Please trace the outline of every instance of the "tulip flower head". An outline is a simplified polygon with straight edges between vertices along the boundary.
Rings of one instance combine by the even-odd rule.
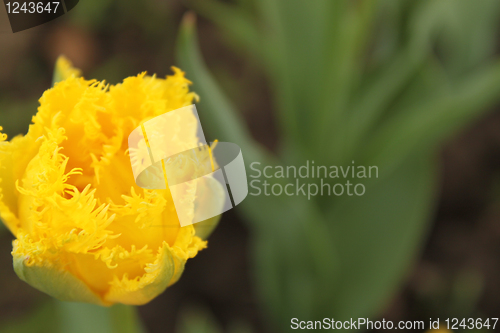
[[[173,68],[174,74],[163,79],[143,74],[127,78],[121,84],[111,85],[78,77],[78,71],[70,67],[65,59],[59,59],[56,74],[62,79],[40,97],[40,105],[27,134],[8,141],[4,133],[0,139],[0,217],[15,237],[12,254],[15,270],[19,277],[34,287],[60,300],[85,302],[108,306],[115,303],[138,305],[147,303],[180,278],[187,260],[206,247],[206,237],[216,224],[218,218],[181,228],[168,190],[148,190],[136,186],[131,167],[127,139],[130,132],[147,120],[170,111],[192,104],[199,97],[189,90],[189,82],[180,69]],[[178,172],[195,173],[208,164],[192,160],[184,162]],[[188,202],[206,193],[215,193],[199,188],[195,188],[185,194],[184,200]],[[184,139],[192,141],[197,132],[193,130],[177,133],[176,139],[181,145]],[[209,159],[209,152],[200,151],[199,161]]]

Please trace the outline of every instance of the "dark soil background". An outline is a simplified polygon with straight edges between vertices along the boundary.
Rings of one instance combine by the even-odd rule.
[[[440,193],[433,224],[420,256],[398,293],[382,312],[387,320],[425,320],[461,315],[465,317],[497,317],[500,312],[500,187],[500,106],[448,142],[440,154],[441,174]],[[117,5],[106,7],[106,19],[99,20],[89,14],[61,18],[37,28],[15,34],[0,34],[0,121],[9,135],[26,132],[31,116],[36,112],[37,100],[50,85],[54,61],[59,54],[65,54],[90,78],[105,79],[112,83],[145,70],[162,76],[170,73],[169,67],[174,64],[175,35],[181,18],[186,9],[176,1],[164,3],[152,1],[156,14],[163,19],[147,27],[144,23],[144,12],[119,9]],[[254,288],[250,250],[252,237],[244,223],[233,210],[224,215],[219,226],[209,240],[209,247],[188,263],[182,279],[154,301],[138,310],[150,333],[174,332],[180,313],[194,306],[209,310],[225,329],[237,321],[247,322],[257,332],[266,332],[266,320]],[[274,125],[268,87],[256,64],[243,61],[238,52],[225,47],[224,38],[210,23],[199,19],[199,32],[202,51],[209,66],[245,117],[255,138],[273,151],[278,141]],[[13,271],[10,252],[12,236],[5,231],[0,237],[0,322],[20,317],[45,300],[46,296],[20,281]]]

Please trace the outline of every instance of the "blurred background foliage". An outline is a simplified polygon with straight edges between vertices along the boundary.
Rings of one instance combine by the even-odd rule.
[[[50,86],[53,65],[58,55],[65,54],[89,78],[104,79],[112,84],[144,70],[164,76],[174,63],[184,69],[201,99],[197,107],[208,138],[234,142],[241,146],[247,166],[256,160],[265,165],[304,165],[307,160],[323,165],[377,165],[380,178],[367,180],[365,196],[318,196],[309,201],[304,196],[249,196],[241,206],[225,215],[204,252],[187,267],[183,280],[138,312],[148,332],[288,332],[291,318],[310,320],[368,317],[395,320],[426,320],[430,317],[494,317],[499,311],[500,200],[500,113],[495,110],[500,98],[500,65],[498,54],[500,3],[496,0],[234,0],[136,1],[86,0],[59,20],[24,32],[0,35],[0,122],[10,136],[25,132],[43,91]],[[0,332],[72,331],[63,324],[85,310],[62,307],[20,282],[10,268],[10,235],[3,231],[0,244],[0,324]],[[113,326],[108,317],[95,321],[101,329]],[[79,328],[94,331],[83,322]]]

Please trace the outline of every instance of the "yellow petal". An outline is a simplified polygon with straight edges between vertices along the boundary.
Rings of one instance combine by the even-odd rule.
[[[66,78],[75,77],[80,77],[82,72],[78,69],[73,67],[72,63],[65,56],[61,55],[57,60],[53,76],[53,83],[56,83],[68,79]]]
[[[225,197],[225,193],[222,188],[222,184],[218,182],[210,181],[203,179],[202,181],[198,182],[198,186],[196,196],[198,197],[207,198],[202,201],[202,206],[196,209],[203,210],[209,210],[214,206],[220,204],[221,200],[217,198]],[[204,240],[208,239],[208,238],[220,221],[221,215],[219,215],[198,223],[193,224],[197,236]],[[219,206],[215,208],[220,210]]]
[[[197,95],[189,91],[189,82],[180,70],[174,68],[174,75],[161,79],[143,74],[125,79],[122,84],[110,86],[103,83],[78,77],[80,73],[65,58],[59,58],[56,68],[56,79],[60,81],[40,97],[40,105],[27,134],[6,142],[4,135],[0,139],[0,216],[16,237],[12,254],[16,271],[19,277],[35,287],[59,299],[106,305],[114,303],[143,304],[149,301],[178,280],[188,259],[193,257],[207,245],[199,236],[205,238],[215,226],[217,218],[197,226],[180,227],[170,190],[146,190],[136,186],[129,156],[127,134],[143,122],[160,114],[192,104]],[[210,207],[210,191],[203,191],[202,185],[185,195],[186,204],[192,204],[196,197],[206,197],[206,205]],[[201,172],[201,167],[189,162],[182,171],[188,179]],[[196,140],[194,130],[184,136],[179,136],[179,146],[182,140]],[[199,157],[207,161],[208,154]]]
[[[194,257],[198,251],[206,247],[206,243],[199,238],[194,236],[194,228],[190,225],[181,229],[173,247],[164,241],[160,250],[156,261],[145,268],[145,275],[130,280],[126,274],[122,279],[115,278],[111,283],[111,287],[108,293],[104,297],[106,301],[114,303],[115,302],[132,305],[141,305],[147,303],[160,294],[169,286],[177,282],[184,270],[185,264],[188,258]]]
[[[111,282],[111,287],[105,298],[108,301],[114,303],[120,303],[132,305],[139,305],[146,304],[165,290],[169,285],[176,272],[176,266],[174,257],[170,246],[164,242],[157,260],[146,268],[147,273],[141,277],[131,280],[125,275],[121,280],[117,278]]]
[[[62,301],[76,301],[90,303],[100,305],[110,305],[111,303],[103,302],[100,297],[96,294],[84,283],[62,267],[58,267],[54,263],[47,261],[39,263],[30,264],[30,257],[21,253],[13,253],[13,263],[14,269],[19,278],[26,282],[37,289],[50,295]],[[14,241],[14,248],[16,248],[16,241]]]

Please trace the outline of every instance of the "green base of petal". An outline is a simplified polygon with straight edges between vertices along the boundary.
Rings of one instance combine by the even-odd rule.
[[[25,263],[25,256],[18,254],[13,254],[13,263],[14,269],[19,278],[26,282],[35,288],[50,295],[51,296],[62,301],[84,302],[104,306],[110,305],[103,302],[100,297],[96,294],[87,286],[83,282],[67,271],[59,269],[50,265],[39,266],[37,265],[27,266]]]

